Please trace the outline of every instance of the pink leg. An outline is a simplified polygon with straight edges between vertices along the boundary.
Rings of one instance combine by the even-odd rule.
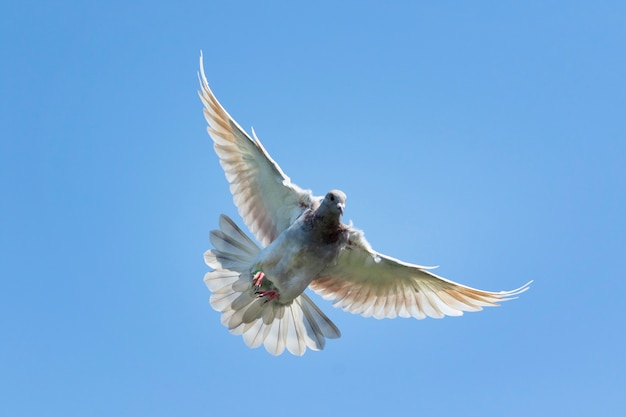
[[[260,288],[265,275],[262,271],[258,270],[255,270],[253,273],[253,284],[256,289]]]
[[[275,299],[279,299],[280,295],[277,291],[273,290],[269,290],[265,291],[259,292],[256,293],[258,298],[267,297],[264,303],[266,303]]]

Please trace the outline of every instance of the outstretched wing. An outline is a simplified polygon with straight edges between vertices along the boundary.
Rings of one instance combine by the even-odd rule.
[[[234,202],[245,223],[258,240],[265,246],[272,242],[277,236],[297,219],[303,211],[319,204],[320,197],[314,197],[310,191],[304,190],[293,184],[265,150],[253,131],[252,139],[226,111],[217,100],[209,87],[203,68],[203,59],[200,55],[200,88],[199,95],[204,105],[204,116],[209,126],[207,130],[214,142],[214,147],[229,183]]]
[[[496,306],[498,302],[509,300],[528,289],[532,281],[517,289],[511,291],[491,292],[471,288],[440,277],[427,270],[432,268],[409,264],[373,251],[361,232],[351,229],[350,242],[340,253],[335,264],[329,266],[309,287],[326,299],[335,301],[334,305],[352,313],[378,318],[413,317],[420,319],[428,317],[460,316],[465,311],[479,311],[485,306]]]

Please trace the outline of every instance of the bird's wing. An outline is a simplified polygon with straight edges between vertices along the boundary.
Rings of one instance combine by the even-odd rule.
[[[349,243],[339,254],[336,263],[329,266],[309,285],[312,289],[326,299],[335,301],[334,307],[340,307],[349,312],[377,318],[412,317],[420,319],[427,317],[460,316],[465,311],[479,311],[485,306],[495,306],[500,302],[508,300],[527,290],[532,281],[517,289],[511,291],[491,292],[471,288],[440,277],[428,271],[429,267],[409,264],[378,253],[373,250],[360,231],[351,229]]]
[[[315,207],[319,202],[320,197],[314,197],[310,191],[304,190],[292,183],[265,150],[253,131],[252,139],[226,111],[218,101],[210,89],[204,73],[202,55],[200,55],[200,88],[199,95],[204,105],[204,115],[208,125],[208,132],[214,142],[214,147],[229,183],[234,202],[245,223],[258,240],[265,246],[272,242],[280,233],[291,225],[306,209]]]

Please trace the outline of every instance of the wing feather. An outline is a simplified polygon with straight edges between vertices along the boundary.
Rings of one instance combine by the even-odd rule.
[[[429,267],[409,264],[376,252],[371,247],[360,231],[351,230],[350,242],[339,254],[336,262],[325,269],[319,277],[309,287],[326,299],[334,301],[334,306],[366,317],[373,316],[378,319],[410,316],[420,319],[427,317],[441,318],[445,316],[460,316],[465,311],[478,311],[487,306],[497,306],[499,302],[510,300],[528,289],[532,281],[512,291],[490,292],[469,287],[446,279],[428,271]]]
[[[318,204],[319,197],[314,197],[310,190],[304,190],[292,183],[266,151],[254,133],[252,139],[226,111],[212,93],[205,76],[201,54],[200,59],[200,87],[199,95],[205,107],[203,113],[209,126],[207,130],[214,142],[214,147],[229,183],[234,202],[246,225],[263,246],[267,246],[305,210]]]

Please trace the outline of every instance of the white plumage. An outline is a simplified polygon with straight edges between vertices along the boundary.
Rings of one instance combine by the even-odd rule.
[[[333,190],[324,197],[318,197],[292,183],[265,150],[254,133],[251,138],[221,106],[210,89],[205,76],[201,56],[200,61],[200,97],[204,105],[204,114],[209,126],[208,130],[230,186],[234,201],[245,223],[264,248],[260,248],[230,219],[222,214],[219,223],[220,229],[211,233],[211,242],[215,249],[205,252],[205,262],[214,270],[207,273],[204,280],[211,293],[211,306],[222,314],[221,321],[234,334],[242,335],[246,344],[254,349],[262,344],[272,354],[279,355],[286,349],[294,355],[303,355],[307,348],[319,350],[324,348],[326,338],[339,338],[340,331],[303,292],[307,286],[346,311],[374,318],[414,317],[418,319],[429,317],[460,316],[465,311],[477,311],[515,297],[529,288],[530,282],[512,291],[491,292],[475,289],[448,280],[429,272],[427,267],[406,263],[376,252],[366,240],[362,232],[341,222],[346,197],[341,191]]]

